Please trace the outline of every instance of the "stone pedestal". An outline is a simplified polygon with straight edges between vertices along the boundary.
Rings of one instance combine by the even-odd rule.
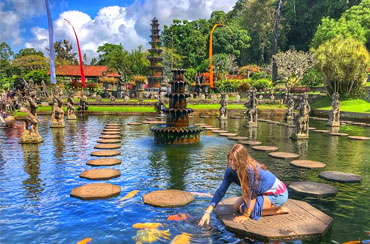
[[[76,120],[77,118],[75,114],[70,114],[72,115],[67,115],[67,118],[65,119],[70,120]]]

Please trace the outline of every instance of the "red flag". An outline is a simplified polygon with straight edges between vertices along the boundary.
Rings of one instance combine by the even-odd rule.
[[[72,28],[74,32],[76,39],[78,48],[79,56],[80,68],[81,74],[81,78],[82,86],[84,87],[86,86],[85,81],[85,77],[83,68],[83,64],[81,52],[78,38],[75,30],[71,23],[66,19],[64,19]]]

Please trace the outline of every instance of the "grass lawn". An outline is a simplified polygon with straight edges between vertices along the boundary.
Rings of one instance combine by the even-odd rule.
[[[362,99],[348,99],[344,100],[341,100],[341,102],[340,111],[349,112],[370,113],[370,103]],[[320,99],[311,104],[311,109],[327,110],[331,110],[331,105],[332,99],[327,96],[325,97]]]

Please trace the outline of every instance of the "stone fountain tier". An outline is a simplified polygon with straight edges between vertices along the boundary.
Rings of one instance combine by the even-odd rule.
[[[155,133],[154,134],[154,138],[157,143],[162,144],[188,144],[192,143],[199,142],[200,138],[200,133],[204,129],[198,126],[180,127],[167,127],[163,125],[155,125],[157,126],[153,126],[150,130]]]

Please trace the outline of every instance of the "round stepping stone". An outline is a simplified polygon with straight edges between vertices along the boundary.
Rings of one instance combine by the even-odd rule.
[[[215,128],[211,125],[201,125],[201,127],[206,128]]]
[[[330,133],[330,131],[328,130],[313,130],[314,132],[323,133]]]
[[[233,133],[219,133],[219,136],[225,136],[230,137],[237,136],[237,134]]]
[[[155,120],[157,121],[143,121],[143,124],[166,124],[166,121],[161,121]]]
[[[118,177],[122,174],[121,173],[119,170],[112,169],[108,169],[108,168],[106,169],[94,169],[85,171],[80,174],[81,179],[82,178],[85,178],[91,180],[107,180]]]
[[[293,182],[288,186],[293,190],[298,192],[316,196],[317,197],[322,198],[331,196],[335,196],[337,192],[337,188],[334,187],[327,184],[312,182]]]
[[[233,140],[248,140],[249,138],[248,137],[236,136],[232,136],[228,137],[228,139]]]
[[[109,166],[121,164],[121,160],[120,159],[110,158],[106,158],[104,159],[97,159],[89,160],[85,163],[88,165],[93,166]]]
[[[98,138],[102,139],[121,139],[121,135],[103,135]]]
[[[239,116],[230,116],[230,119],[241,119],[243,117]]]
[[[121,126],[121,124],[117,124],[111,123],[113,124],[108,124],[105,126]]]
[[[184,206],[193,201],[194,199],[194,195],[188,192],[183,191],[179,190],[160,190],[158,191],[154,191],[144,195],[143,198],[144,203],[154,206],[161,207],[177,207]]]
[[[349,173],[342,172],[336,171],[324,171],[320,173],[319,176],[320,177],[327,180],[331,181],[335,181],[345,183],[357,183],[361,181],[361,176]]]
[[[121,132],[121,129],[103,129],[103,132]]]
[[[210,118],[212,116],[208,115],[201,115],[200,118]]]
[[[91,183],[93,184],[88,184],[72,189],[70,196],[86,200],[104,199],[119,195],[120,193],[120,186],[106,183]]]
[[[201,123],[197,123],[193,125],[199,126],[203,126],[207,124]]]
[[[117,139],[100,139],[102,140],[97,140],[97,143],[109,144],[116,143],[121,143],[121,140]]]
[[[272,152],[268,154],[270,156],[276,158],[285,159],[298,158],[299,156],[298,154],[286,152]]]
[[[333,133],[329,133],[329,135],[334,136],[347,136],[349,135],[345,133],[341,133],[331,132]]]
[[[325,164],[317,161],[305,160],[294,160],[289,163],[294,166],[303,168],[312,169],[324,168],[327,165]]]
[[[121,148],[121,144],[98,144],[100,145],[95,145],[94,148],[97,149],[116,149]]]
[[[214,130],[218,128],[213,127],[206,127],[203,129],[208,130]]]
[[[349,139],[358,140],[369,140],[370,138],[370,137],[356,136],[348,136]]]
[[[120,155],[121,152],[117,150],[103,150],[99,151],[95,151],[90,154],[92,156],[105,157],[109,156],[113,156]]]
[[[253,146],[252,149],[260,151],[274,151],[278,150],[278,147],[272,146]]]
[[[121,132],[108,131],[108,132],[103,131],[101,134],[104,135],[121,135]]]
[[[309,127],[309,130],[316,130],[316,128],[314,127]]]
[[[262,144],[261,142],[257,141],[249,141],[241,140],[237,142],[244,145],[254,146]]]
[[[212,130],[213,133],[227,133],[227,131],[223,130],[219,130],[221,129],[217,130]]]
[[[127,125],[140,125],[143,123],[135,122],[131,122],[127,123]]]
[[[366,123],[358,122],[356,122],[354,123],[351,124],[353,125],[366,126]]]

